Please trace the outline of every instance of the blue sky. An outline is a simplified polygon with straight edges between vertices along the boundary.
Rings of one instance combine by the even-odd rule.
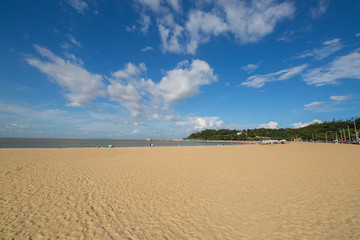
[[[312,123],[360,116],[360,2],[356,0],[341,1],[337,0],[282,1],[270,0],[203,0],[193,1],[171,0],[136,0],[130,1],[84,0],[71,0],[43,1],[0,1],[0,137],[109,138],[134,139],[148,138],[161,139],[183,138],[193,132],[208,128],[222,128],[239,129],[263,127],[270,128],[302,127]]]

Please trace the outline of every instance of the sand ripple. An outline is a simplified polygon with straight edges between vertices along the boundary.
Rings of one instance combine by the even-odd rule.
[[[0,149],[0,239],[44,239],[48,238],[71,239],[360,239],[360,147],[348,145],[318,144],[290,144],[275,146],[224,146],[202,147],[133,148],[99,149]]]

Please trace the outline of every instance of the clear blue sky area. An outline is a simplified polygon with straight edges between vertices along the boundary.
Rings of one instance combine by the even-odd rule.
[[[220,128],[241,129],[262,127],[269,128],[298,128],[317,122],[360,116],[360,2],[356,0],[284,0],[200,0],[196,1],[162,0],[105,1],[101,0],[19,1],[0,1],[0,137],[41,137],[74,138],[169,139],[186,137],[193,132],[209,128]]]

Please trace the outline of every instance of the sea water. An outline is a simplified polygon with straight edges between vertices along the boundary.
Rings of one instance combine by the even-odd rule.
[[[109,147],[110,144],[114,147],[149,147],[151,143],[154,146],[195,146],[224,145],[229,145],[230,143],[203,142],[191,141],[162,141],[130,140],[108,139],[63,139],[41,138],[0,138],[0,148],[91,148],[99,146],[102,147]]]

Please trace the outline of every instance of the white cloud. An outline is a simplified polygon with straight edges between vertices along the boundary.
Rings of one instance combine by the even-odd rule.
[[[308,51],[303,53],[297,57],[295,58],[301,58],[312,57],[316,59],[317,60],[321,60],[336,52],[340,50],[344,47],[339,38],[336,38],[336,39],[325,41],[322,48],[312,49],[314,50]]]
[[[168,12],[171,10],[176,11],[174,12],[180,13],[182,12],[181,5],[181,0],[135,0],[135,2],[136,2],[142,6],[145,10],[149,10],[156,13]]]
[[[140,132],[139,129],[135,129],[129,133],[132,135],[137,134]]]
[[[240,70],[250,73],[259,68],[260,66],[260,61],[259,63],[253,64],[249,64],[240,68],[242,69]]]
[[[268,82],[280,81],[289,79],[301,73],[308,66],[307,64],[303,64],[295,67],[281,70],[277,72],[264,75],[255,75],[250,77],[244,82],[240,85],[244,86],[256,88],[260,88],[262,87]]]
[[[84,64],[83,60],[80,58],[75,56],[75,55],[68,52],[65,52],[64,55],[67,59],[68,60],[72,63],[76,65],[78,65],[83,66]]]
[[[347,95],[345,96],[331,96],[330,98],[334,103],[335,104],[339,104],[344,102],[352,98],[350,97],[352,96]]]
[[[111,100],[119,102],[124,107],[130,111],[132,117],[136,118],[145,116],[150,120],[157,120],[161,119],[167,121],[177,119],[173,114],[165,114],[159,113],[161,105],[164,111],[171,111],[171,105],[181,103],[187,98],[193,97],[198,94],[201,86],[210,84],[217,81],[212,69],[206,62],[199,60],[193,60],[191,64],[187,62],[182,62],[174,69],[166,72],[164,77],[157,84],[150,79],[146,80],[141,78],[141,74],[147,70],[145,64],[136,65],[128,63],[123,70],[120,70],[112,74],[116,80],[109,79],[110,83],[107,89]]]
[[[322,101],[318,102],[316,101],[309,104],[304,105],[305,108],[304,109],[309,111],[318,112],[332,112],[341,110],[341,109],[336,107],[336,105],[345,103],[347,101],[351,99],[351,96],[349,95],[338,96],[332,95],[334,96],[330,96],[329,101]]]
[[[270,121],[269,123],[261,124],[259,124],[259,128],[275,129],[277,129],[278,123],[276,122]]]
[[[130,80],[134,78],[136,78],[143,72],[147,70],[146,67],[147,66],[143,63],[140,63],[139,66],[137,66],[131,63],[128,63],[123,70],[119,70],[116,72],[112,73],[112,76],[117,79],[121,79]]]
[[[79,13],[83,14],[84,12],[84,10],[88,9],[88,5],[85,1],[79,0],[68,0],[67,3],[72,7]]]
[[[146,106],[144,105],[143,100],[135,86],[129,83],[130,84],[122,84],[118,82],[111,80],[110,79],[110,84],[107,88],[110,98],[111,99],[109,100],[116,101],[126,108],[126,109],[130,111],[132,117],[136,118],[142,116],[142,114],[146,114],[147,110]]]
[[[195,54],[199,45],[209,41],[215,36],[231,34],[242,44],[257,42],[267,35],[274,31],[276,25],[283,20],[292,18],[295,12],[295,7],[293,3],[289,2],[278,3],[274,0],[238,1],[210,1],[202,5],[211,4],[210,11],[205,11],[197,9],[190,9],[187,15],[181,14],[179,1],[173,0],[166,0],[170,7],[166,6],[163,1],[137,0],[144,10],[141,14],[145,11],[149,10],[153,12],[157,20],[158,30],[161,38],[163,51],[178,53],[186,53]],[[185,15],[188,19],[183,19]],[[173,13],[178,15],[174,17]]]
[[[61,48],[65,49],[69,49],[70,47],[69,43],[68,42],[64,42],[60,45],[61,47]]]
[[[146,80],[141,77],[147,70],[146,65],[142,63],[135,65],[131,63],[126,64],[124,68],[112,73],[113,79],[107,78],[110,84],[106,87],[110,100],[117,102],[130,112],[132,118],[146,117],[151,120],[158,120],[153,116],[156,114],[166,121],[178,119],[172,112],[171,105],[181,103],[187,98],[191,98],[198,94],[201,86],[210,84],[218,80],[214,74],[213,70],[206,62],[199,60],[193,60],[191,64],[186,61],[180,62],[176,68],[166,72],[163,78],[157,84],[150,79]],[[55,55],[48,49],[35,45],[36,51],[43,57],[49,61],[43,61],[33,57],[25,58],[27,63],[45,73],[48,77],[67,91],[66,96],[70,101],[69,106],[84,106],[99,96],[105,96],[105,87],[102,76],[97,74],[92,74],[82,67],[83,63],[81,59],[77,58],[72,54],[66,53],[69,60],[65,60]],[[165,111],[163,114],[158,111]]]
[[[99,96],[105,96],[103,80],[102,76],[97,74],[93,74],[89,72],[81,66],[69,61],[56,56],[48,49],[35,45],[36,51],[43,57],[50,61],[42,61],[36,58],[30,57],[25,59],[27,63],[36,68],[48,76],[48,77],[67,91],[66,96],[70,101],[69,106],[83,106],[90,103],[94,99]]]
[[[147,69],[144,63],[141,63],[137,66],[131,63],[127,63],[125,68],[114,73],[111,75],[117,80],[109,79],[110,83],[107,88],[110,98],[110,100],[115,101],[119,103],[129,111],[132,117],[137,118],[146,115],[148,112],[148,108],[139,92],[140,92],[141,85],[139,79],[141,74],[147,70]]]
[[[161,11],[162,7],[161,9],[161,0],[135,0],[139,3],[144,7],[149,9],[155,12],[157,12]]]
[[[64,41],[60,46],[64,49],[69,49],[71,48],[71,44],[72,44],[76,46],[81,48],[82,46],[83,45],[72,36],[73,35],[67,34],[68,40],[70,41],[66,42],[68,41]]]
[[[130,25],[132,26],[126,26],[126,31],[131,32],[135,32],[136,28],[136,26],[134,25]]]
[[[213,74],[213,70],[206,62],[199,60],[193,60],[191,64],[188,64],[182,68],[179,67],[167,72],[165,77],[163,77],[159,84],[158,83],[156,87],[165,104],[165,105],[178,104],[183,102],[185,98],[193,97],[198,94],[200,86],[210,84],[217,81],[217,77]]]
[[[319,68],[312,69],[306,72],[303,76],[305,82],[310,85],[321,86],[331,84],[338,84],[340,79],[360,79],[360,51],[359,49],[347,55],[336,58],[333,62],[326,66]]]
[[[67,112],[61,110],[55,109],[44,109],[41,107],[24,106],[12,104],[6,104],[0,102],[0,111],[1,113],[0,118],[7,118],[1,121],[6,121],[13,120],[22,121],[24,122],[13,125],[18,127],[22,125],[28,126],[35,122],[38,124],[41,123],[48,123],[46,124],[55,123],[57,126],[60,122],[65,123],[78,123],[83,121],[79,119],[75,120],[73,115],[70,116]]]
[[[314,119],[313,121],[304,123],[300,122],[292,124],[290,124],[294,126],[293,127],[297,129],[297,128],[301,128],[314,124],[320,124],[324,122],[322,120]]]
[[[223,125],[223,121],[218,119],[220,118],[218,117],[187,117],[181,120],[176,123],[177,126],[184,126],[188,127],[188,132],[205,130],[206,129],[219,129]]]
[[[141,30],[144,34],[148,32],[149,27],[151,23],[151,18],[147,15],[143,14],[141,17],[141,21],[140,22],[141,26]]]
[[[160,121],[165,122],[178,121],[182,121],[182,120],[181,116],[177,113],[173,111],[169,111],[171,112],[167,114],[153,113],[146,117],[150,121]]]
[[[69,41],[75,45],[81,48],[82,46],[83,45],[72,36],[73,35],[68,34]]]
[[[172,14],[168,14],[160,20],[158,26],[159,32],[162,42],[162,47],[163,51],[167,51],[176,53],[180,53],[184,52],[184,47],[181,43],[182,37],[183,39],[182,33],[184,29],[184,28],[174,22]]]
[[[326,109],[328,105],[324,102],[315,102],[317,101],[313,102],[309,104],[304,105],[305,109],[305,110],[314,111],[322,111]]]
[[[154,51],[154,48],[150,46],[148,46],[144,48],[141,50],[144,52],[150,51]]]
[[[356,37],[360,37],[360,33],[356,33],[355,35]]]
[[[315,7],[310,8],[310,16],[313,18],[318,18],[320,17],[326,12],[329,2],[328,0],[319,0],[318,3],[319,4]]]
[[[181,12],[181,5],[180,0],[167,0],[167,2],[171,7],[174,11],[179,12]]]
[[[281,21],[288,18],[292,18],[295,11],[294,3],[286,2],[280,3],[270,0],[257,0],[250,3],[243,1],[219,1],[218,3],[225,13],[225,18],[229,25],[231,30],[230,30],[241,43],[249,43],[258,41],[268,34],[272,32],[277,24]]]
[[[136,126],[154,122],[165,122],[190,129],[219,128],[223,122],[217,117],[200,117],[194,116],[182,118],[171,106],[175,104],[181,104],[186,98],[190,98],[199,94],[201,86],[210,84],[218,80],[213,70],[206,62],[196,59],[191,62],[185,61],[180,62],[174,69],[165,72],[163,78],[159,81],[154,82],[150,79],[145,80],[143,76],[147,70],[144,62],[137,65],[130,63],[126,64],[124,68],[112,73],[110,77],[106,77],[109,83],[105,89],[104,78],[100,75],[91,73],[84,69],[79,62],[83,62],[71,54],[66,52],[67,60],[57,56],[46,48],[35,45],[35,49],[44,59],[33,57],[27,57],[25,61],[45,74],[54,82],[65,89],[65,95],[70,101],[69,106],[84,106],[99,96],[108,96],[110,100],[119,103],[122,107],[116,110],[125,110],[130,114],[118,115],[92,112],[88,114],[93,119],[87,123],[88,119],[80,119],[75,130],[67,125],[65,126],[74,133],[80,134],[96,133],[104,136],[109,133],[110,126],[103,128],[101,122],[106,122],[118,125],[123,129],[125,124]],[[22,108],[17,108],[13,106],[0,105],[0,111],[23,116],[30,119],[35,111],[26,111]],[[61,111],[49,110],[36,115],[51,116],[63,115]],[[8,122],[7,124],[16,124],[20,130],[21,122]],[[103,104],[100,111],[105,111]],[[106,128],[106,133],[100,130]],[[126,131],[129,137],[131,131]],[[70,117],[68,123],[73,122]],[[89,127],[95,129],[85,130]]]
[[[25,124],[21,124],[11,123],[13,124],[9,124],[5,126],[7,129],[22,129],[29,128],[32,127],[26,124],[24,125]]]
[[[2,134],[3,136],[36,137],[50,137],[71,138],[75,137],[90,138],[110,138],[116,136],[121,133],[120,137],[132,137],[129,134],[129,126],[122,125],[118,115],[111,113],[102,112],[101,114],[89,111],[82,111],[81,114],[75,111],[69,112],[52,108],[49,109],[50,104],[46,104],[38,106],[9,104],[1,103],[0,101],[0,131],[5,130]],[[16,135],[14,131],[17,131],[22,130],[21,135]],[[13,127],[7,129],[6,126]]]
[[[188,21],[186,23],[186,30],[190,35],[190,39],[186,47],[186,52],[188,53],[195,54],[199,44],[207,42],[210,40],[210,36],[217,36],[224,33],[228,31],[228,27],[227,23],[225,23],[223,19],[212,13],[206,13],[199,10],[190,12]]]

